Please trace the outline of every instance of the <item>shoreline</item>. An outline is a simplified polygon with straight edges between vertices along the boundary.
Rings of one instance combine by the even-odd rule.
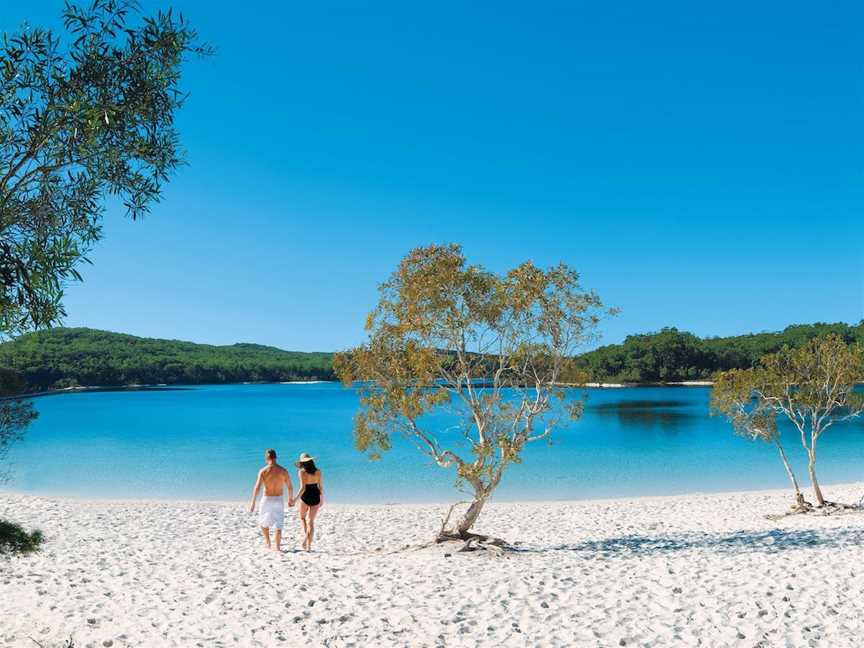
[[[744,496],[781,496],[785,493],[792,500],[792,488],[772,488],[754,488],[707,490],[694,490],[679,493],[601,496],[597,497],[550,499],[497,499],[493,496],[485,506],[539,506],[562,505],[644,503],[708,497],[738,498]],[[5,497],[21,497],[39,499],[67,501],[73,503],[91,504],[154,505],[177,505],[234,506],[248,504],[248,496],[235,499],[212,499],[106,496],[42,493],[0,488],[0,500]],[[454,492],[452,500],[414,500],[367,502],[327,502],[326,507],[336,509],[396,507],[408,508],[419,507],[448,507],[457,501],[462,501],[467,495]],[[845,502],[852,505],[864,500],[864,480],[853,482],[819,482],[823,491],[834,489],[848,491],[857,489],[859,493],[854,502]],[[805,498],[812,497],[809,485],[801,485]]]
[[[290,385],[338,384],[339,380],[319,380],[276,381],[217,383],[183,384],[141,384],[82,386],[67,387],[12,395],[0,396],[0,400],[25,399],[57,395],[85,393],[115,392],[162,391],[177,391],[192,390],[197,388],[223,386]],[[637,388],[650,387],[698,387],[713,386],[713,381],[682,381],[676,382],[616,383],[605,383],[591,382],[583,384],[567,383],[558,383],[563,387],[601,389]]]
[[[713,386],[713,381],[707,380],[695,380],[691,381],[654,382],[634,383],[609,383],[589,382],[582,386],[590,388],[598,388],[602,389],[609,388],[630,388],[653,387],[700,387]],[[581,385],[570,384],[574,387],[579,387]]]
[[[192,390],[200,387],[254,385],[288,385],[334,383],[339,381],[317,380],[307,381],[250,382],[218,383],[183,384],[139,384],[96,386],[81,386],[69,387],[32,392],[0,397],[0,400],[9,399],[23,399],[57,395],[82,393],[156,391],[181,391]]]

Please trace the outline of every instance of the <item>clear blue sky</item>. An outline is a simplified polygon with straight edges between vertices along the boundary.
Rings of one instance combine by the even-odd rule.
[[[500,271],[529,258],[542,265],[565,261],[581,271],[585,283],[624,312],[604,327],[605,342],[671,325],[706,336],[775,329],[797,322],[858,320],[864,317],[864,55],[861,36],[864,6],[857,2],[647,2],[417,3],[241,2],[145,0],[146,9],[171,6],[183,11],[219,53],[186,67],[190,99],[177,120],[191,165],[181,170],[150,217],[137,224],[112,211],[83,283],[68,290],[68,324],[214,343],[250,341],[303,350],[334,350],[360,341],[364,316],[376,299],[376,287],[410,248],[434,242],[460,242],[471,260]],[[22,23],[57,24],[61,0],[3,3],[1,29],[12,30]]]

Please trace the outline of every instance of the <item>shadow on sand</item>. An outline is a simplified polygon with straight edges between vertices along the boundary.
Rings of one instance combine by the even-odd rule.
[[[587,540],[579,543],[555,545],[544,548],[525,548],[521,550],[540,553],[553,552],[580,552],[605,555],[643,557],[692,550],[707,549],[718,553],[733,554],[756,552],[771,553],[798,549],[837,548],[864,544],[864,528],[847,528],[818,529],[750,531],[743,531],[727,534],[693,533],[674,536],[660,536],[656,537],[632,535],[596,540]]]

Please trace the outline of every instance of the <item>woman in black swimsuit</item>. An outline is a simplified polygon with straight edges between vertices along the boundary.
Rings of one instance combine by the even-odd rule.
[[[304,452],[295,465],[299,468],[298,477],[300,489],[296,498],[300,500],[299,511],[301,523],[305,537],[302,548],[310,552],[314,533],[314,522],[323,500],[323,478],[321,470],[315,466],[314,458]]]

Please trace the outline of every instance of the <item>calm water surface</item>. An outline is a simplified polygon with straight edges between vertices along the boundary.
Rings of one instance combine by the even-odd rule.
[[[173,391],[83,393],[36,398],[40,417],[11,452],[10,490],[44,494],[234,500],[247,498],[265,447],[276,447],[285,463],[305,451],[317,456],[326,476],[328,499],[334,502],[385,502],[448,501],[454,499],[453,473],[433,466],[409,441],[399,441],[380,461],[371,462],[354,449],[351,434],[352,418],[358,403],[354,393],[335,384],[205,386]],[[550,500],[782,487],[788,484],[773,447],[735,437],[727,423],[707,416],[708,388],[589,389],[586,412],[580,421],[558,429],[554,444],[536,443],[526,448],[524,464],[511,467],[496,495],[499,500]],[[855,422],[833,427],[820,442],[821,477],[825,483],[864,480],[864,422]],[[803,472],[803,451],[788,431],[786,446]]]

